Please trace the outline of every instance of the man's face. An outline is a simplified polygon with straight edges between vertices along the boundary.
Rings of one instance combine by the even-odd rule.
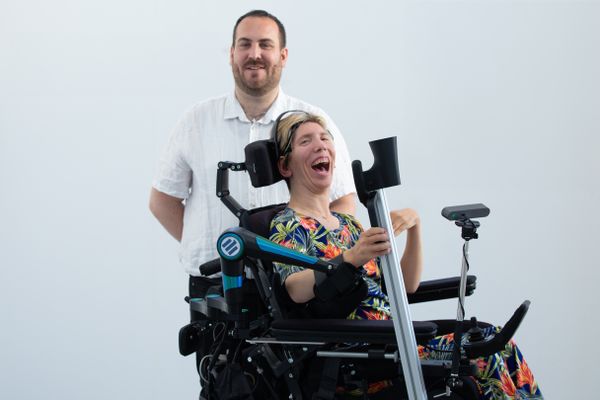
[[[230,62],[236,86],[248,95],[255,96],[264,95],[279,85],[282,70],[287,59],[287,48],[281,49],[277,24],[271,19],[264,17],[248,17],[241,21],[237,28],[234,45],[230,51]]]

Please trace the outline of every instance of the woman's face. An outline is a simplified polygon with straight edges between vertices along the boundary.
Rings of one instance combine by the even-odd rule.
[[[288,162],[287,167],[280,163],[280,169],[283,176],[290,178],[290,184],[292,188],[296,187],[310,190],[316,193],[329,189],[332,181],[335,162],[335,147],[330,133],[318,123],[314,122],[305,122],[297,128],[292,141],[291,151],[288,156]]]

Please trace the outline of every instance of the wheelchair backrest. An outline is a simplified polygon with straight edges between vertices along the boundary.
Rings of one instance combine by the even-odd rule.
[[[271,205],[250,210],[249,210],[241,216],[240,227],[247,229],[260,236],[267,238],[269,237],[271,222],[275,215],[285,208],[287,204],[283,203],[281,204]]]

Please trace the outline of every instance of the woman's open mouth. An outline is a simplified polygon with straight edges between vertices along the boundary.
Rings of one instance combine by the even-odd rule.
[[[312,169],[320,173],[325,173],[329,171],[330,165],[330,160],[327,158],[319,158],[312,163],[311,166]]]

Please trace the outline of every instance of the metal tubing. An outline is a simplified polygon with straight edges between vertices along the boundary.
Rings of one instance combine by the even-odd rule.
[[[370,358],[368,352],[347,352],[325,351],[317,351],[316,354],[318,357],[331,358],[347,358],[362,359],[366,359]],[[385,353],[383,356],[384,359],[390,359],[396,361],[398,357],[397,353]]]
[[[271,344],[288,345],[286,344],[293,345],[323,345],[327,344],[326,342],[304,341],[293,341],[279,340],[271,338],[252,338],[250,339],[246,339],[246,342],[250,344]]]
[[[464,321],[464,316],[465,296],[467,280],[468,266],[468,255],[469,241],[465,240],[463,251],[462,263],[461,276],[459,290],[459,303],[457,313],[457,321],[461,322]]]
[[[374,201],[376,216],[379,223],[392,237],[391,242],[392,251],[381,258],[381,264],[386,285],[388,297],[391,305],[391,313],[401,362],[409,400],[427,400],[427,395],[418,353],[417,345],[408,302],[396,244],[393,238],[393,228],[389,213],[389,210],[383,189],[378,189],[375,195]]]

